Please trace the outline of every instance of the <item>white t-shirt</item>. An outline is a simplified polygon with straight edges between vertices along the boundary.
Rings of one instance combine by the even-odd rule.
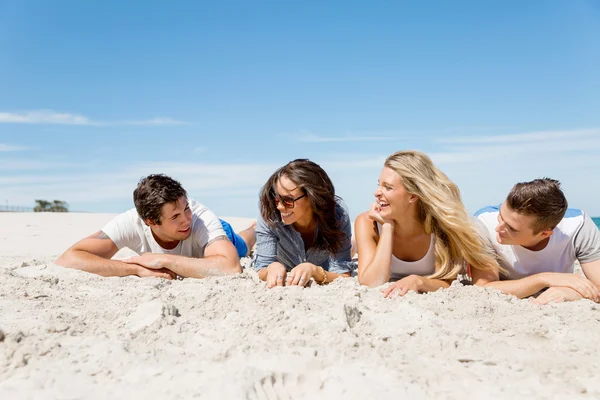
[[[150,228],[139,216],[135,208],[119,215],[112,219],[102,230],[115,244],[119,250],[126,247],[140,254],[147,252],[154,253],[171,254],[197,258],[203,257],[205,247],[215,239],[222,236],[226,236],[220,221],[213,212],[201,204],[189,199],[189,204],[192,211],[192,217],[191,234],[187,239],[182,241],[173,249],[164,249],[156,242]]]
[[[600,259],[600,232],[590,217],[579,209],[568,209],[564,217],[554,230],[546,247],[538,251],[532,251],[517,245],[502,245],[497,242],[495,230],[498,224],[499,206],[482,208],[475,215],[480,223],[482,229],[493,246],[499,258],[500,264],[508,272],[502,279],[518,279],[538,273],[547,272],[572,273],[574,269],[575,259],[582,263],[592,262]]]

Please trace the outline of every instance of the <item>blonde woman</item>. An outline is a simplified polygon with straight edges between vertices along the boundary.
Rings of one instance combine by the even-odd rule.
[[[463,270],[465,262],[470,265],[474,283],[478,280],[480,271],[497,270],[498,264],[493,254],[475,228],[461,200],[458,188],[446,175],[435,166],[426,154],[416,151],[399,151],[386,158],[375,193],[375,201],[370,210],[358,216],[355,223],[355,231],[358,250],[358,279],[361,284],[374,288],[391,280],[396,281],[383,291],[386,297],[396,294],[403,296],[409,291],[429,292],[448,287],[450,282]]]

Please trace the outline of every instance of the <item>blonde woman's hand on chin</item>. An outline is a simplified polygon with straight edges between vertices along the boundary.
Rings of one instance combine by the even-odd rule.
[[[286,284],[289,286],[305,286],[314,275],[318,268],[314,264],[306,262],[307,263],[302,263],[293,268],[288,275]]]
[[[286,269],[284,265],[278,262],[274,262],[267,267],[267,276],[266,280],[268,288],[272,288],[276,286],[285,286],[286,274]]]
[[[372,220],[382,225],[386,224],[390,224],[392,226],[394,225],[392,219],[387,219],[383,217],[380,213],[381,209],[378,203],[372,203],[370,209],[368,213],[368,217]]]
[[[411,275],[404,278],[393,283],[386,288],[381,291],[385,297],[390,298],[395,295],[402,296],[406,295],[410,291],[420,292],[423,284],[423,277],[416,275]]]

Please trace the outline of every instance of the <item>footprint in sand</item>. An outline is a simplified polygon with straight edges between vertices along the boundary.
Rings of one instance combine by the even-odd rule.
[[[295,375],[284,373],[273,373],[262,378],[246,393],[246,400],[294,400],[315,398],[315,394],[323,390],[323,382],[315,377],[309,378],[303,375]]]

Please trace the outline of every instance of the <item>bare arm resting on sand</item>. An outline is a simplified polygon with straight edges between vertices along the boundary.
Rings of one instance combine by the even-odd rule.
[[[580,293],[573,289],[566,287],[551,287],[535,299],[535,303],[540,304],[545,304],[553,302],[574,301],[584,298]],[[600,288],[600,260],[581,264],[585,275],[599,290]]]
[[[577,292],[581,296],[598,302],[600,294],[598,287],[590,280],[572,273],[560,273],[548,272],[532,275],[521,279],[500,281],[498,272],[494,271],[489,271],[473,270],[473,283],[478,286],[491,287],[501,291],[507,294],[511,294],[519,298],[524,298],[533,295],[543,289],[558,287],[569,288]]]
[[[122,261],[110,259],[116,254],[118,249],[114,242],[103,231],[99,231],[94,234],[79,241],[66,251],[56,260],[56,264],[65,267],[77,269],[107,277],[110,276],[121,276],[136,275],[142,277],[149,277],[151,276],[171,279],[176,276],[169,271],[148,269],[138,264],[129,264]]]
[[[214,276],[234,274],[242,272],[237,251],[231,242],[224,236],[219,236],[205,247],[203,258],[191,258],[178,255],[145,253],[139,256],[129,258],[125,262],[133,264],[138,264],[150,269],[156,270],[165,269],[172,271],[176,274],[184,277],[193,278],[202,278],[210,276]]]

